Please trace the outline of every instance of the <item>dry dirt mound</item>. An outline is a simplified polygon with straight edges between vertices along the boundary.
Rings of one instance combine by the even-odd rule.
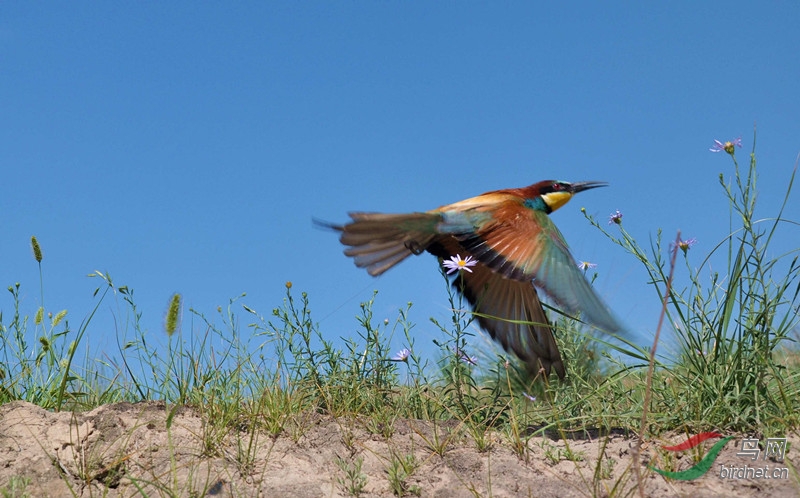
[[[313,416],[278,437],[214,431],[192,410],[181,408],[170,414],[163,403],[122,403],[104,406],[85,413],[52,413],[22,401],[0,406],[0,491],[24,488],[29,496],[251,496],[295,496],[299,497],[350,496],[348,488],[361,486],[361,496],[392,496],[392,481],[408,493],[437,497],[486,496],[520,496],[553,497],[625,495],[635,486],[630,470],[634,440],[613,435],[604,447],[602,438],[569,441],[534,438],[528,441],[527,462],[516,455],[509,443],[495,436],[488,451],[478,452],[475,443],[453,427],[434,427],[428,422],[398,421],[392,431],[389,438],[366,431],[362,422]],[[760,461],[756,464],[790,467],[789,479],[721,479],[720,465],[743,465],[748,462],[735,454],[740,448],[735,440],[728,444],[708,473],[695,481],[669,481],[644,468],[647,496],[787,496],[800,496],[798,478],[792,469],[800,464],[799,451],[789,451],[783,464]],[[399,461],[409,462],[410,476],[392,479],[389,474]],[[593,483],[600,455],[603,480]],[[677,462],[680,469],[693,465],[687,455]],[[645,461],[656,451],[651,447],[643,449]],[[361,470],[348,477],[346,469],[355,469],[361,460]],[[443,457],[433,450],[441,443]]]

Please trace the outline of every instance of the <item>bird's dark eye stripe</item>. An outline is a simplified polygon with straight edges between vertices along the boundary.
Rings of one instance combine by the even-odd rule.
[[[560,182],[555,182],[545,186],[540,190],[540,194],[545,194],[553,192],[557,192],[566,190],[566,185]]]

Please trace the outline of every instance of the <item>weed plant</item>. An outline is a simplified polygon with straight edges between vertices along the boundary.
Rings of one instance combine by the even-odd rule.
[[[780,255],[772,255],[771,244],[778,229],[796,229],[799,223],[784,217],[797,168],[790,175],[780,209],[775,217],[756,218],[757,180],[755,145],[750,155],[747,170],[741,171],[732,145],[729,154],[733,164],[732,181],[720,173],[719,182],[730,209],[730,234],[715,246],[695,269],[690,260],[691,241],[677,240],[668,248],[682,258],[689,281],[687,288],[665,292],[669,278],[661,230],[651,242],[649,255],[620,222],[618,235],[612,234],[591,217],[587,216],[591,223],[638,260],[645,268],[658,298],[666,303],[664,310],[667,322],[674,325],[679,351],[674,358],[660,357],[652,383],[653,399],[649,409],[658,421],[653,427],[682,428],[689,432],[713,428],[760,433],[778,433],[798,423],[800,372],[787,361],[786,351],[797,351],[792,332],[798,325],[800,286],[799,248]],[[726,264],[724,273],[711,270],[711,261],[721,257]]]

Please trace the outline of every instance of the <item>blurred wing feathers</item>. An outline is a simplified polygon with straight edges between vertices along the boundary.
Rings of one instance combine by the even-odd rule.
[[[565,369],[550,326],[536,292],[531,282],[509,280],[481,264],[472,267],[473,273],[462,272],[454,282],[454,287],[463,293],[472,306],[480,326],[490,334],[492,338],[500,343],[506,351],[512,352],[524,362],[528,371],[534,376],[543,368],[547,376],[553,368],[561,379],[565,377]]]

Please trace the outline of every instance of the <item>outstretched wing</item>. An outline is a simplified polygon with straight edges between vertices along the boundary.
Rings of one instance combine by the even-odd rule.
[[[623,330],[588,282],[572,256],[562,235],[546,213],[526,207],[523,202],[507,202],[497,208],[493,214],[494,222],[484,224],[471,233],[455,235],[461,245],[483,264],[510,279],[528,282],[532,279],[534,285],[543,290],[555,303],[571,314],[581,313],[581,319],[608,333],[617,333]]]
[[[562,380],[567,373],[550,325],[538,297],[536,290],[530,281],[510,280],[481,263],[470,268],[473,272],[461,271],[453,283],[453,287],[465,296],[471,305],[480,326],[507,351],[516,355],[524,362],[527,370],[535,377],[542,368],[548,376],[552,368]],[[469,252],[452,237],[441,237],[427,249],[433,254],[443,259],[455,254],[465,255]]]
[[[482,264],[472,267],[473,273],[462,271],[452,285],[462,292],[472,306],[480,326],[490,334],[492,338],[501,344],[506,351],[512,352],[524,362],[528,371],[535,376],[542,368],[547,376],[553,368],[561,380],[566,376],[565,368],[551,328],[533,285],[528,282],[507,279]]]

